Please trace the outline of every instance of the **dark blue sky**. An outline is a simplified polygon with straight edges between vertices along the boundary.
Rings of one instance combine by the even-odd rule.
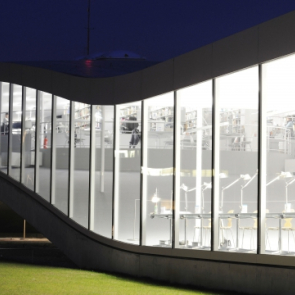
[[[150,60],[165,60],[187,52],[286,13],[295,10],[295,1],[291,0],[154,0],[145,1],[137,0],[91,0],[91,26],[95,29],[91,30],[91,42],[90,53],[100,52],[123,49],[133,51],[146,57]],[[12,0],[6,1],[2,0],[0,6],[0,61],[56,60],[68,60],[86,54],[87,0]]]

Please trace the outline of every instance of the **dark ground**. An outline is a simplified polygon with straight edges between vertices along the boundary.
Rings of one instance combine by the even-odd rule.
[[[76,268],[76,265],[72,262],[56,247],[38,231],[28,223],[26,223],[25,239],[24,236],[24,220],[7,206],[4,203],[0,202],[0,261],[6,261],[24,263],[43,265]]]

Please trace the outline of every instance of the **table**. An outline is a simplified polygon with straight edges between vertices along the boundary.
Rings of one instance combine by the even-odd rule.
[[[156,213],[152,212],[151,214],[150,212],[150,218],[160,218],[169,219],[170,221],[170,241],[172,241],[172,213]],[[186,214],[191,214],[190,212],[186,211],[180,211],[180,219],[184,219],[181,217]],[[186,218],[185,221],[185,245],[187,244],[186,233]]]

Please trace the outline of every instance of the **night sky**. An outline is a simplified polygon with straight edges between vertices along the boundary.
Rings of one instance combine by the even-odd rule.
[[[291,0],[154,0],[145,1],[137,0],[91,0],[91,40],[90,53],[102,52],[116,50],[129,50],[144,56],[149,60],[161,61],[169,59],[225,37],[291,11],[295,9],[295,1]],[[0,6],[0,61],[60,60],[70,60],[86,54],[87,0],[2,0]]]

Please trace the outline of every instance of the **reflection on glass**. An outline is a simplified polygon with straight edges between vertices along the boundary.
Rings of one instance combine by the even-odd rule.
[[[56,97],[56,124],[54,132],[55,132],[55,146],[53,147],[55,150],[55,159],[51,159],[55,162],[55,169],[53,179],[53,188],[52,203],[60,210],[67,215],[68,209],[68,194],[69,172],[69,134],[70,128],[69,124],[70,108],[70,104],[69,100],[60,97]]]
[[[22,87],[19,85],[13,84],[12,109],[12,130],[11,139],[10,146],[11,144],[10,151],[11,151],[9,157],[10,173],[9,171],[11,177],[20,182],[20,174],[21,152],[21,140],[22,118]]]
[[[163,247],[171,247],[172,233],[172,205],[173,183],[173,154],[174,108],[174,101],[173,92],[152,98],[144,100],[144,145],[143,154],[144,160],[142,172],[143,172],[143,245]]]
[[[32,190],[34,190],[35,158],[35,138],[36,106],[36,90],[31,88],[25,88],[25,109],[23,110],[25,113],[25,121],[24,132],[22,141],[23,145],[23,156],[22,154],[23,168],[22,183],[27,187]]]
[[[179,209],[176,213],[176,219],[178,223],[179,233],[178,243],[175,247],[210,250],[211,248],[211,188],[212,166],[212,82],[208,81],[179,91],[177,93],[178,106],[179,110],[178,115],[178,122],[179,138],[175,146],[180,150],[179,169]]]
[[[140,194],[140,170],[141,148],[141,102],[135,102],[130,104],[118,105],[116,108],[116,128],[115,165],[116,169],[115,174],[115,216],[114,238],[118,240],[130,243],[139,244],[139,212],[140,208],[139,204]]]
[[[219,195],[219,249],[225,251],[233,250],[244,252],[255,252],[257,248],[257,174],[258,160],[257,156],[258,144],[257,138],[258,128],[258,67],[254,67],[249,69],[241,71],[216,79],[217,99],[219,104],[220,132],[219,144],[220,148],[219,155],[219,163],[220,167],[219,176],[220,180]]]
[[[2,88],[1,99],[1,138],[0,147],[1,151],[0,156],[1,156],[0,163],[1,171],[6,174],[7,174],[7,168],[8,150],[9,118],[9,83],[1,82],[2,85],[1,90]]]
[[[38,109],[39,115],[39,133],[38,137],[39,141],[39,182],[36,186],[36,192],[46,200],[49,201],[50,199],[50,181],[51,159],[51,136],[52,128],[51,124],[52,110],[52,95],[48,93],[42,92],[40,90],[40,97],[39,95],[40,104],[39,111]]]
[[[114,117],[114,106],[93,106],[95,109],[95,138],[93,139],[95,142],[95,191],[93,209],[93,225],[90,229],[103,236],[110,238],[112,237],[112,203],[113,181],[113,139]]]
[[[73,105],[74,126],[72,126],[73,130],[74,149],[72,152],[71,156],[74,157],[74,169],[72,177],[74,182],[73,197],[73,208],[72,217],[76,222],[85,227],[88,228],[88,215],[89,193],[89,167],[90,145],[90,105],[78,102],[74,102]]]
[[[266,179],[266,202],[265,207],[267,216],[265,227],[266,253],[275,253],[281,255],[288,255],[295,253],[294,227],[295,227],[294,218],[295,201],[294,197],[295,189],[295,153],[295,131],[295,109],[294,105],[295,89],[294,79],[295,77],[295,56],[293,55],[288,57],[276,60],[268,63],[263,66],[264,79],[263,80],[263,98],[266,102],[266,142]],[[282,213],[286,214],[283,219]]]

